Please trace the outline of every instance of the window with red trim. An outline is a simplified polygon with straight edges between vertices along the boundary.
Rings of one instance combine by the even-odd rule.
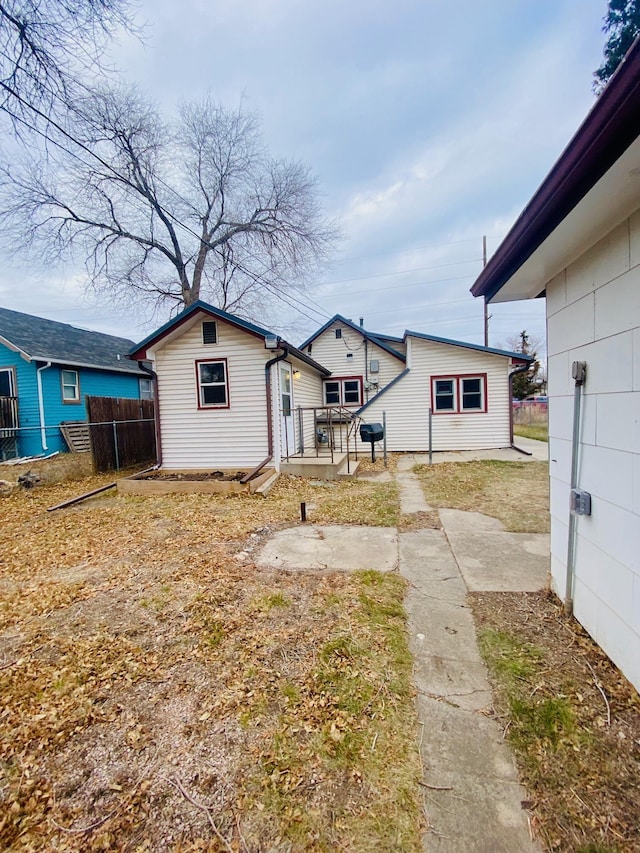
[[[198,400],[199,408],[225,408],[229,406],[228,380],[227,365],[226,359],[199,361],[196,364],[198,387]]]
[[[325,405],[333,405],[349,407],[362,405],[362,381],[361,377],[338,377],[325,380],[324,385],[324,393]]]
[[[457,375],[432,377],[432,406],[435,414],[456,413],[472,413],[483,412],[487,411],[486,394],[486,374],[473,374],[471,375]]]

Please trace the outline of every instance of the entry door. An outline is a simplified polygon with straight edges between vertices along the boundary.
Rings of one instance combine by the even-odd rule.
[[[280,366],[280,395],[281,425],[282,456],[287,456],[295,454],[295,438],[293,412],[293,400],[292,369],[289,364],[283,363]]]

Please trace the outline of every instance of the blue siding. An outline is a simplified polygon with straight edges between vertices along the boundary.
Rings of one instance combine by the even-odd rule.
[[[61,421],[87,420],[87,413],[85,401],[86,396],[118,397],[139,399],[139,379],[138,375],[113,373],[85,368],[77,368],[80,385],[80,403],[64,403],[62,399],[62,371],[64,367],[53,365],[41,371],[47,441],[47,452],[64,451],[68,448],[57,428]],[[43,452],[40,424],[37,387],[37,367],[42,365],[26,361],[19,355],[0,343],[0,367],[13,367],[15,372],[20,434],[18,453],[23,456],[37,455]]]

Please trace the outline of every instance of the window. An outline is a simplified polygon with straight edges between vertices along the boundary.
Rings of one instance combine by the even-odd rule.
[[[362,381],[361,377],[347,377],[328,380],[324,381],[324,389],[325,405],[334,406],[358,406],[362,405]]]
[[[215,321],[206,321],[202,323],[202,336],[203,344],[208,345],[217,343],[217,325]]]
[[[340,328],[336,328],[335,331],[335,338],[337,339],[341,339],[342,337],[342,329]]]
[[[80,401],[79,382],[78,372],[75,370],[62,370],[61,376],[62,386],[62,396],[63,402],[67,402],[76,403]]]
[[[447,413],[486,412],[486,374],[475,375],[436,377],[432,377],[432,402],[434,413]]]
[[[154,392],[152,379],[148,378],[139,378],[139,396],[141,400],[154,400]]]
[[[226,358],[213,361],[196,361],[198,388],[198,408],[229,408],[227,365]]]

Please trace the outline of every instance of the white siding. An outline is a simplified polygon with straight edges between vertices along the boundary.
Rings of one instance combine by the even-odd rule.
[[[567,536],[574,384],[571,375],[572,361],[581,360],[587,362],[587,378],[584,387],[578,485],[592,494],[592,516],[577,518],[574,608],[576,616],[638,689],[640,682],[640,211],[612,231],[547,285],[550,417],[550,456],[552,535],[552,579],[555,590],[564,598],[567,554]]]
[[[378,360],[379,364],[379,372],[374,374],[369,373],[369,381],[378,383],[377,389],[373,389],[368,393],[364,390],[364,402],[391,382],[405,367],[404,361],[368,340],[366,347],[363,336],[349,327],[336,321],[312,342],[311,357],[332,372],[334,377],[355,376],[362,377],[364,383],[367,372],[366,361]],[[338,328],[342,330],[342,338],[336,338],[334,332]]]
[[[311,409],[322,405],[322,378],[318,373],[303,362],[293,359],[295,369],[300,371],[300,378],[294,378],[294,399],[293,403],[296,414],[295,419],[296,439],[299,443],[300,421],[302,421],[302,429],[304,441],[304,446],[307,450],[315,447],[314,424],[313,413]],[[299,409],[303,410],[300,414]]]
[[[163,466],[169,469],[252,468],[268,456],[268,436],[266,406],[265,363],[274,354],[264,348],[264,341],[236,327],[217,319],[218,343],[214,345],[202,345],[201,319],[184,332],[157,349],[155,369],[158,375],[158,390]],[[227,358],[230,408],[226,409],[198,409],[198,392],[195,363],[197,359]]]
[[[470,374],[487,374],[487,413],[434,414],[432,421],[433,449],[437,451],[492,448],[509,446],[510,440],[509,428],[510,404],[508,385],[509,358],[452,345],[428,341],[415,337],[409,337],[407,360],[411,370],[365,409],[361,416],[367,422],[382,422],[382,413],[386,411],[387,447],[393,451],[419,451],[428,449],[428,412],[431,405],[431,377]]]

